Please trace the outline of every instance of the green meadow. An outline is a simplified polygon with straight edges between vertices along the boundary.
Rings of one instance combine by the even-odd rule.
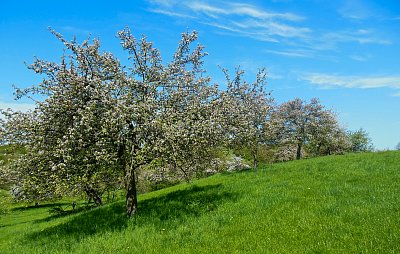
[[[232,173],[222,173],[206,178],[145,194],[139,196],[139,210],[137,215],[130,219],[125,218],[124,203],[122,198],[101,207],[89,210],[81,209],[85,204],[80,204],[72,211],[71,201],[65,200],[33,206],[14,204],[6,214],[0,215],[0,253],[198,253],[400,253],[400,152],[382,152],[331,156],[260,166],[256,169]],[[63,209],[61,213],[51,212],[57,209]]]

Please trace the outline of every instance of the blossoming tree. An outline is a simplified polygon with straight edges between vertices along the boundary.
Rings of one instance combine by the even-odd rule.
[[[161,165],[175,163],[177,169],[185,171],[196,169],[200,159],[217,141],[218,119],[214,110],[218,101],[218,87],[209,85],[209,78],[204,76],[202,57],[206,56],[202,46],[192,47],[193,42],[197,39],[197,33],[184,33],[171,62],[164,64],[159,51],[144,37],[137,41],[128,28],[118,33],[123,48],[128,51],[132,65],[128,69],[122,66],[117,58],[110,53],[100,51],[100,40],[87,40],[79,45],[75,40],[69,41],[56,32],[51,31],[65,46],[69,54],[62,56],[60,64],[37,59],[29,68],[44,76],[43,82],[27,89],[17,91],[18,97],[41,95],[45,99],[36,101],[35,109],[26,113],[3,111],[6,118],[2,128],[7,142],[21,144],[27,147],[27,153],[14,163],[15,174],[19,177],[16,182],[21,198],[32,193],[43,198],[64,195],[72,190],[85,192],[96,204],[101,205],[101,189],[103,185],[123,179],[126,192],[126,212],[129,217],[137,211],[136,176],[137,169],[153,164]]]

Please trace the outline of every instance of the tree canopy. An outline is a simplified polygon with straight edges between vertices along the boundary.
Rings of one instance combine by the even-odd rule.
[[[46,97],[41,101],[36,101],[35,109],[26,113],[3,111],[7,119],[2,128],[8,141],[26,146],[28,153],[14,163],[14,169],[20,177],[17,183],[19,196],[24,197],[46,198],[76,191],[83,191],[99,205],[102,203],[99,192],[122,177],[125,183],[127,213],[130,217],[137,209],[135,173],[138,169],[155,163],[159,165],[174,164],[174,170],[195,170],[199,160],[217,140],[218,118],[213,110],[218,102],[217,97],[218,88],[209,84],[209,77],[203,77],[202,59],[205,55],[202,46],[192,47],[192,43],[197,39],[197,33],[184,33],[171,62],[164,64],[159,51],[144,37],[137,41],[128,28],[118,33],[123,48],[128,52],[132,65],[128,68],[121,66],[120,61],[110,53],[100,51],[100,40],[88,40],[79,45],[75,40],[68,41],[55,31],[51,31],[65,46],[69,54],[62,56],[60,64],[37,59],[29,68],[45,77],[42,83],[17,92],[19,98],[39,94]]]

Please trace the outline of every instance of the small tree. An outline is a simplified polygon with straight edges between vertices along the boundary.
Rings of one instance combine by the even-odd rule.
[[[360,129],[356,131],[350,131],[349,130],[348,135],[351,145],[351,151],[354,152],[362,152],[371,151],[373,150],[373,146],[370,138],[367,132],[361,128],[362,129]]]
[[[395,148],[396,150],[400,150],[400,141],[396,146]]]
[[[309,142],[307,145],[307,149],[312,153],[317,156],[323,155],[338,154],[342,154],[347,151],[348,151],[350,147],[350,143],[347,137],[345,130],[341,128],[337,120],[335,113],[330,110],[322,109],[319,113],[318,121],[316,121],[316,125],[312,129],[311,137]]]
[[[309,144],[307,145],[313,144],[317,153],[320,153],[323,146],[327,149],[331,149],[327,145],[333,142],[333,136],[337,123],[332,112],[328,110],[320,103],[318,99],[314,98],[308,104],[304,101],[298,98],[287,102],[279,106],[273,117],[273,122],[278,122],[279,138],[281,145],[296,145],[296,159],[300,159],[302,156],[302,152],[304,145]]]
[[[235,78],[231,79],[228,71],[223,69],[227,82],[227,90],[222,93],[221,98],[225,121],[225,133],[228,146],[242,148],[246,148],[251,151],[253,162],[253,168],[257,167],[258,161],[258,154],[260,145],[266,143],[266,136],[267,126],[271,113],[273,100],[265,89],[266,81],[266,74],[265,69],[261,69],[257,74],[255,82],[251,83],[247,83],[243,78],[244,72],[237,67],[235,74]]]

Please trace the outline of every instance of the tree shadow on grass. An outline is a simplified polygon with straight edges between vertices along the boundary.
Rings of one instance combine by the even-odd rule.
[[[43,246],[61,241],[66,246],[83,238],[88,236],[107,231],[111,231],[120,230],[127,226],[127,220],[125,216],[124,209],[122,202],[117,202],[90,210],[73,214],[69,214],[71,218],[65,218],[67,221],[52,227],[47,227],[42,230],[27,235],[25,238],[27,244],[35,243],[35,245],[41,245]],[[68,215],[52,215],[47,218],[41,219],[36,221],[39,225],[58,218],[61,218]]]
[[[59,202],[57,203],[51,203],[35,205],[23,206],[17,207],[10,209],[13,211],[23,211],[35,209],[46,208],[51,208],[66,205],[70,203],[63,202]]]
[[[188,217],[197,217],[214,210],[225,201],[237,199],[238,195],[224,190],[221,184],[217,185],[199,186],[193,186],[187,189],[174,191],[164,195],[140,201],[138,207],[138,215],[134,217],[132,223],[137,227],[149,225],[157,227],[175,227],[183,223]],[[73,215],[68,221],[53,227],[46,228],[42,231],[33,233],[27,236],[27,242],[34,242],[38,244],[46,244],[55,241],[69,242],[78,241],[85,237],[96,234],[109,231],[118,231],[123,229],[128,225],[129,219],[127,219],[125,213],[124,202],[117,202],[85,212]]]
[[[56,202],[58,203],[51,203],[35,205],[27,206],[23,206],[15,207],[10,209],[11,212],[22,212],[35,210],[39,210],[45,208],[53,209],[53,208],[67,205],[69,203]],[[51,216],[44,219],[31,219],[31,215],[28,213],[23,213],[23,215],[17,217],[21,218],[25,217],[28,219],[21,219],[4,224],[0,225],[0,227],[9,227],[17,225],[31,223],[35,223],[42,220],[44,221],[48,218],[53,217]],[[44,209],[43,212],[47,212]]]
[[[86,205],[88,204],[85,205],[80,205],[78,208],[77,206],[74,210],[71,205],[70,207],[72,208],[68,209],[64,209],[66,208],[62,206],[52,206],[48,211],[51,215],[47,217],[40,219],[35,220],[34,223],[40,223],[52,221],[52,220],[68,216],[74,214],[82,213],[86,211],[88,211],[92,209],[97,206],[91,205]]]
[[[187,189],[174,191],[163,196],[158,197],[145,200],[139,203],[138,214],[135,219],[135,224],[138,226],[145,225],[149,223],[157,227],[163,227],[167,226],[172,227],[177,226],[182,223],[188,218],[193,217],[198,217],[214,210],[223,203],[230,200],[235,200],[238,198],[238,194],[229,192],[223,189],[221,184],[216,185],[198,186],[193,186]]]

